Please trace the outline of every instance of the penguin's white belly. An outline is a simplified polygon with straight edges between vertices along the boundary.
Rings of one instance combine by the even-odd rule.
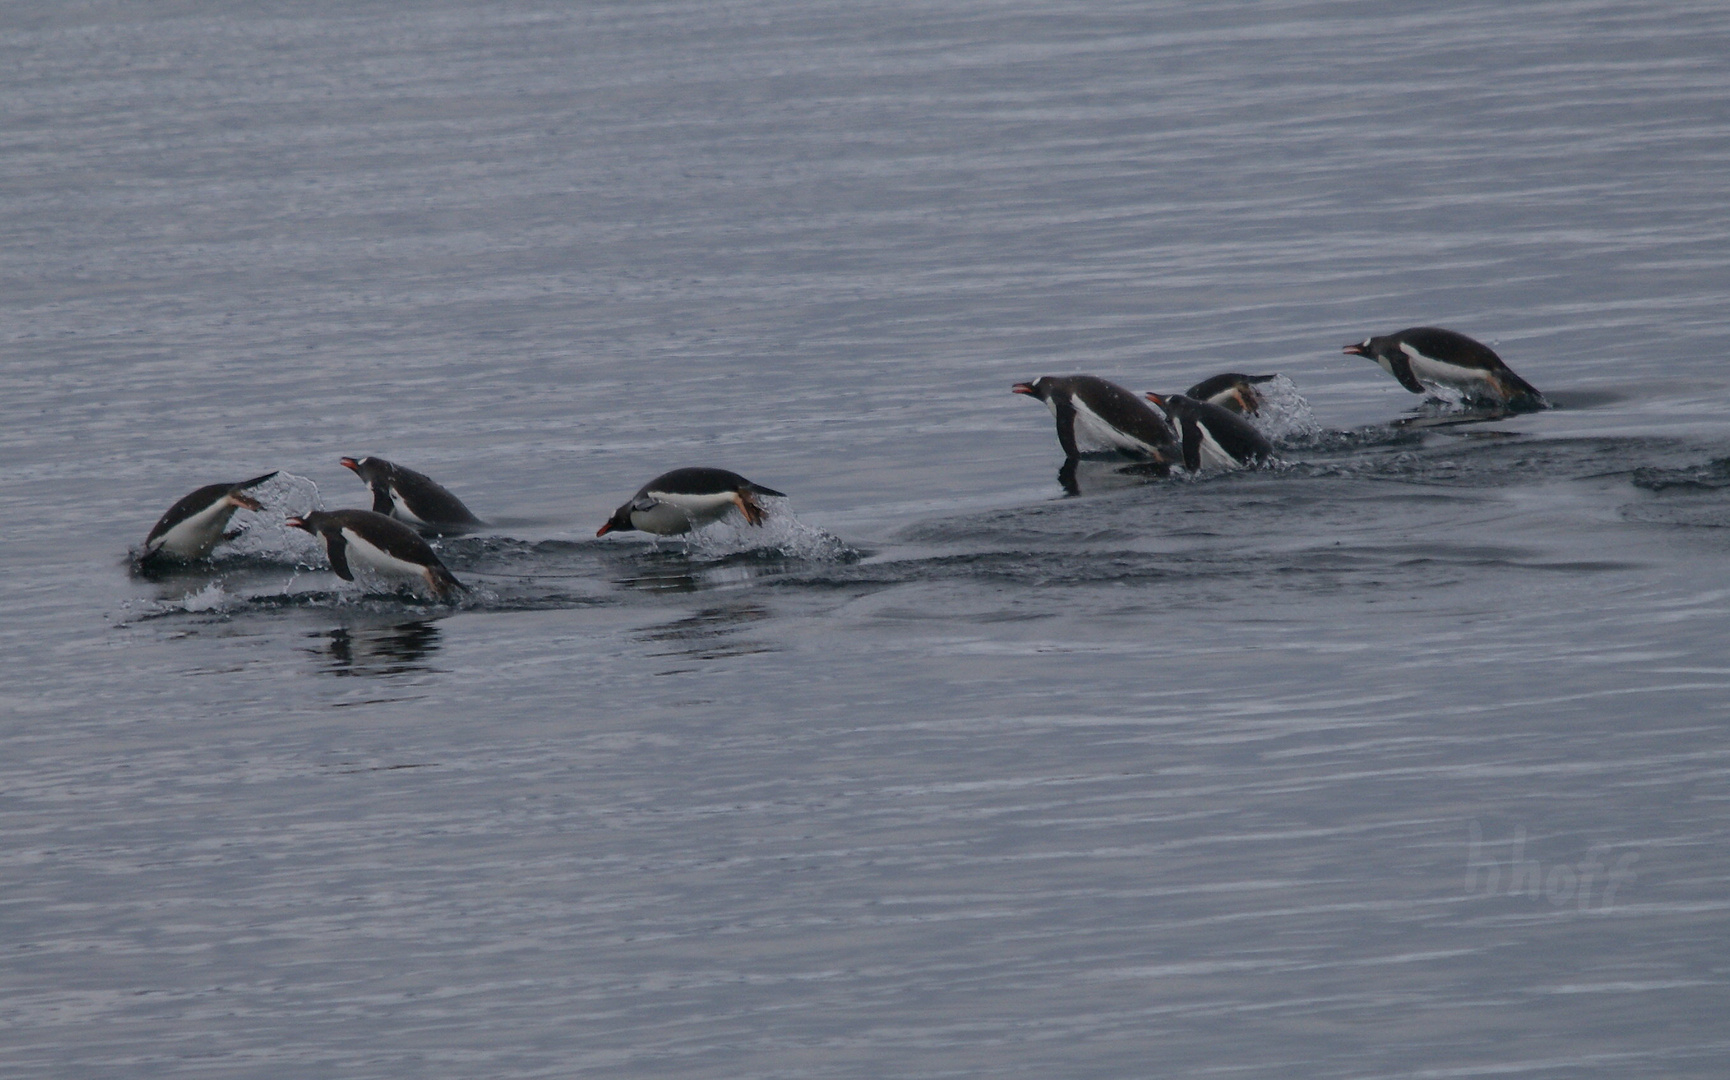
[[[711,494],[648,493],[645,498],[653,503],[641,509],[633,508],[630,517],[633,527],[642,531],[662,535],[672,535],[686,532],[719,520],[737,505],[735,492],[729,491]]]
[[[385,577],[413,580],[423,582],[428,581],[428,569],[421,564],[401,559],[375,546],[352,530],[346,528],[341,531],[346,543],[345,557],[352,569],[363,569]]]
[[[162,551],[188,561],[203,558],[221,541],[224,529],[235,508],[226,498],[220,498],[210,506],[173,526],[148,546],[147,553]]]
[[[1151,454],[1155,452],[1155,448],[1114,426],[1094,413],[1080,399],[1073,399],[1072,403],[1074,414],[1073,428],[1078,450],[1092,448],[1129,451],[1142,454]]]
[[[1484,369],[1451,364],[1423,354],[1411,346],[1402,344],[1401,349],[1407,356],[1413,376],[1421,382],[1477,392],[1489,391],[1493,393],[1499,392],[1496,385]]]

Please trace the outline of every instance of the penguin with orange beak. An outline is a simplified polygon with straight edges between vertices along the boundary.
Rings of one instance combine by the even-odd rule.
[[[232,515],[239,509],[258,511],[262,505],[245,492],[277,476],[277,470],[267,474],[237,483],[220,483],[203,486],[175,502],[162,516],[148,534],[138,563],[143,567],[172,561],[191,562],[207,558],[217,544],[238,534],[229,534],[224,531]]]
[[[648,482],[605,523],[596,532],[597,537],[613,532],[637,530],[659,535],[682,534],[719,520],[735,509],[753,526],[763,525],[767,513],[757,500],[759,496],[785,498],[784,494],[757,484],[734,472],[712,467],[687,467],[670,471]]]
[[[1273,448],[1268,439],[1240,416],[1221,406],[1182,395],[1165,395],[1149,392],[1145,398],[1163,412],[1172,426],[1180,431],[1182,458],[1186,469],[1193,474],[1206,470],[1235,469],[1266,462],[1273,457]]]

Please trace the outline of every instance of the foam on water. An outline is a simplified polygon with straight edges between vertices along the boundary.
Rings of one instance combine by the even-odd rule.
[[[859,553],[835,535],[799,521],[785,499],[766,498],[761,501],[767,515],[761,525],[752,526],[736,513],[688,535],[687,552],[700,559],[724,559],[748,553],[816,562],[840,562],[856,559]]]

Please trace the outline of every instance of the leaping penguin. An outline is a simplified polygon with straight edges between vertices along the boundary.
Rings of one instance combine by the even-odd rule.
[[[484,524],[456,496],[423,474],[380,458],[367,456],[357,459],[349,457],[340,458],[338,463],[353,471],[367,484],[373,496],[373,512],[389,516],[429,533],[458,532]]]
[[[1422,394],[1437,386],[1450,388],[1463,394],[1470,401],[1518,410],[1534,410],[1549,407],[1546,400],[1538,390],[1512,371],[1491,348],[1465,335],[1449,330],[1431,327],[1413,327],[1392,334],[1367,338],[1363,342],[1344,346],[1344,354],[1368,357],[1397,379],[1409,392]]]
[[[260,510],[260,503],[244,492],[278,475],[276,470],[239,483],[222,483],[203,486],[175,502],[157,522],[148,535],[139,559],[140,566],[168,560],[194,561],[204,559],[219,542],[233,537],[223,531],[237,509]]]
[[[322,541],[333,571],[343,580],[354,581],[353,566],[393,579],[424,584],[435,598],[442,600],[464,588],[418,533],[401,522],[371,510],[345,509],[332,511],[316,511],[286,520],[285,524],[306,531]]]
[[[1134,393],[1110,381],[1091,375],[1054,376],[1015,384],[1011,391],[1043,401],[1055,417],[1058,439],[1067,459],[1078,459],[1083,442],[1147,461],[1168,462],[1176,458],[1176,439],[1170,424]]]
[[[1164,411],[1173,425],[1181,431],[1181,448],[1184,465],[1192,473],[1199,473],[1206,469],[1232,469],[1265,462],[1273,457],[1273,448],[1268,439],[1240,416],[1221,406],[1182,395],[1161,395],[1149,392],[1146,398]]]
[[[721,519],[736,507],[750,525],[762,525],[766,513],[755,496],[785,498],[783,493],[756,484],[736,473],[723,469],[703,467],[686,467],[667,472],[645,484],[631,499],[616,510],[610,519],[597,530],[597,537],[616,531],[638,530],[659,535],[682,534]]]
[[[1183,392],[1185,397],[1219,406],[1240,415],[1257,415],[1263,403],[1263,397],[1254,387],[1277,378],[1277,374],[1251,376],[1237,373],[1223,373],[1204,380]]]

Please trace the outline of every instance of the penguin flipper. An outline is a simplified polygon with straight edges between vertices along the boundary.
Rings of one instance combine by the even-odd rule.
[[[1201,469],[1201,450],[1203,439],[1200,424],[1192,419],[1185,418],[1181,423],[1182,431],[1182,450],[1185,467],[1192,473],[1199,473]]]
[[[1056,397],[1056,426],[1058,439],[1067,459],[1078,459],[1079,454],[1074,434],[1075,412],[1073,404],[1065,397]]]
[[[1058,481],[1067,496],[1079,496],[1081,493],[1077,478],[1078,457],[1068,456],[1065,460],[1058,473]]]
[[[387,486],[381,484],[370,488],[373,495],[373,502],[372,511],[387,516],[392,516],[394,505]]]
[[[328,558],[332,568],[339,578],[352,582],[354,577],[346,558],[346,541],[340,530],[324,533]]]
[[[1391,372],[1404,388],[1413,393],[1420,394],[1426,393],[1427,389],[1415,376],[1411,368],[1410,358],[1402,352],[1396,352],[1389,356]]]

